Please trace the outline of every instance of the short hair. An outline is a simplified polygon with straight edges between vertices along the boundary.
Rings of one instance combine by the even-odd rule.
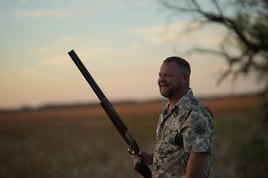
[[[175,62],[179,67],[185,75],[189,75],[190,77],[191,71],[191,67],[189,63],[190,62],[188,62],[184,59],[180,57],[176,56],[172,56],[167,58],[162,62],[164,63]]]

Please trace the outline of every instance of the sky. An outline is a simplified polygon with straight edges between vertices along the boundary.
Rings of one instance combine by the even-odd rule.
[[[184,51],[197,44],[202,46],[213,47],[218,43],[225,32],[223,28],[215,27],[200,30],[191,35],[184,34],[183,29],[188,23],[188,16],[172,18],[171,13],[155,0],[28,0],[0,0],[0,20],[1,24],[0,33],[0,84],[0,108],[37,107],[48,104],[57,104],[81,102],[96,102],[97,98],[68,55],[69,50],[74,49],[108,98],[112,100],[144,100],[156,98],[160,98],[157,83],[158,74],[161,63],[166,57],[176,55],[186,58],[192,65],[191,87],[196,95],[201,96],[219,95],[223,94],[227,95],[259,91],[262,87],[254,77],[245,78],[241,77],[235,84],[229,78],[220,85],[215,84],[221,73],[226,67],[225,61],[214,56],[196,54],[188,56]]]

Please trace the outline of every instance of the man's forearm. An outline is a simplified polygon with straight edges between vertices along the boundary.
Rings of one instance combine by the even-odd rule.
[[[149,154],[145,152],[141,152],[141,155],[144,160],[144,162],[148,165],[154,164],[153,163],[153,153]]]
[[[155,154],[152,153],[148,155],[148,163],[147,161],[148,165],[154,164],[153,163],[153,155]]]
[[[207,158],[208,157],[208,153],[191,153],[189,157],[186,169],[186,174],[185,178],[201,178],[204,170],[204,166]]]

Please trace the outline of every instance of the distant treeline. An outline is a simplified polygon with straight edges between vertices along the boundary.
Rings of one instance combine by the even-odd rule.
[[[0,112],[5,112],[24,111],[43,110],[72,108],[83,107],[99,107],[99,103],[97,102],[89,102],[81,103],[77,102],[75,103],[59,103],[49,104],[45,104],[39,107],[23,106],[19,108],[0,108]],[[204,96],[200,96],[198,97],[202,100],[212,100],[216,99],[217,100],[221,99],[234,98],[244,97],[257,96],[261,96],[262,94],[262,92],[256,92],[252,93],[238,94],[232,95],[228,94],[224,95],[218,95]],[[143,101],[133,100],[123,100],[111,101],[112,104],[116,106],[117,105],[127,105],[131,104],[148,103],[162,102],[166,99],[160,97],[159,98],[149,99]]]

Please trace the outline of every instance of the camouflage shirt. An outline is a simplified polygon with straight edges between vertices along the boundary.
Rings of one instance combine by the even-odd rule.
[[[170,112],[167,111],[168,103],[164,108],[162,113],[160,116],[159,121],[156,132],[156,139],[153,162],[153,178],[184,178],[186,170],[187,161],[191,152],[206,152],[210,154],[205,164],[205,167],[202,178],[208,178],[211,167],[212,162],[212,158],[213,126],[212,113],[201,102],[201,101],[194,97],[191,89],[189,89],[187,93],[183,96],[173,108]]]

